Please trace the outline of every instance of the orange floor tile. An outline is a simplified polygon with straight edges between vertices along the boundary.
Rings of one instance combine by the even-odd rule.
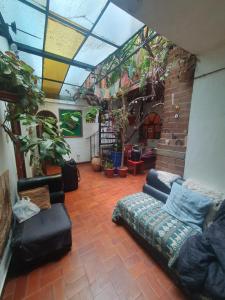
[[[153,260],[135,241],[123,227],[115,225],[111,220],[112,211],[118,199],[129,194],[140,191],[145,180],[145,175],[130,175],[126,178],[106,178],[103,173],[94,173],[89,164],[79,165],[81,180],[78,190],[66,194],[66,205],[73,223],[73,244],[72,251],[58,261],[47,264],[25,275],[12,279],[8,279],[5,287],[3,300],[62,300],[66,299],[77,300],[87,300],[91,299],[100,300],[120,300],[133,299],[137,300],[180,299],[186,299],[181,292]]]

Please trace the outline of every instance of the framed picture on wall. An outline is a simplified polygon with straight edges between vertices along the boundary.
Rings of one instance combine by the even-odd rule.
[[[63,136],[67,138],[72,138],[81,137],[83,136],[82,121],[82,111],[78,110],[66,109],[59,109],[59,115],[60,127],[62,130]]]

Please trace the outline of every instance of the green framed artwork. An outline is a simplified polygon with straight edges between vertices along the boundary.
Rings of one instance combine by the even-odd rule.
[[[78,110],[66,109],[59,109],[59,115],[60,127],[62,130],[63,136],[67,138],[71,138],[82,137],[83,133],[82,126],[82,111]]]

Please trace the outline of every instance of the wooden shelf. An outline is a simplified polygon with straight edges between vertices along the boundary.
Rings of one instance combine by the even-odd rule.
[[[18,96],[17,94],[2,90],[0,90],[0,100],[3,101],[12,103],[16,103],[18,100]]]

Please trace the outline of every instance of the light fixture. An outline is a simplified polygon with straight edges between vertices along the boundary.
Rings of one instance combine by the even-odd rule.
[[[10,46],[10,50],[14,53],[17,58],[18,60],[19,58],[19,53],[18,48],[16,44],[17,43],[12,43]]]
[[[10,46],[10,50],[15,53],[18,51],[18,48],[16,44],[14,43],[13,42]]]
[[[179,115],[180,110],[180,106],[179,105],[175,105],[175,96],[173,92],[171,95],[172,106],[175,112],[174,118],[177,119],[180,117],[180,113]]]

